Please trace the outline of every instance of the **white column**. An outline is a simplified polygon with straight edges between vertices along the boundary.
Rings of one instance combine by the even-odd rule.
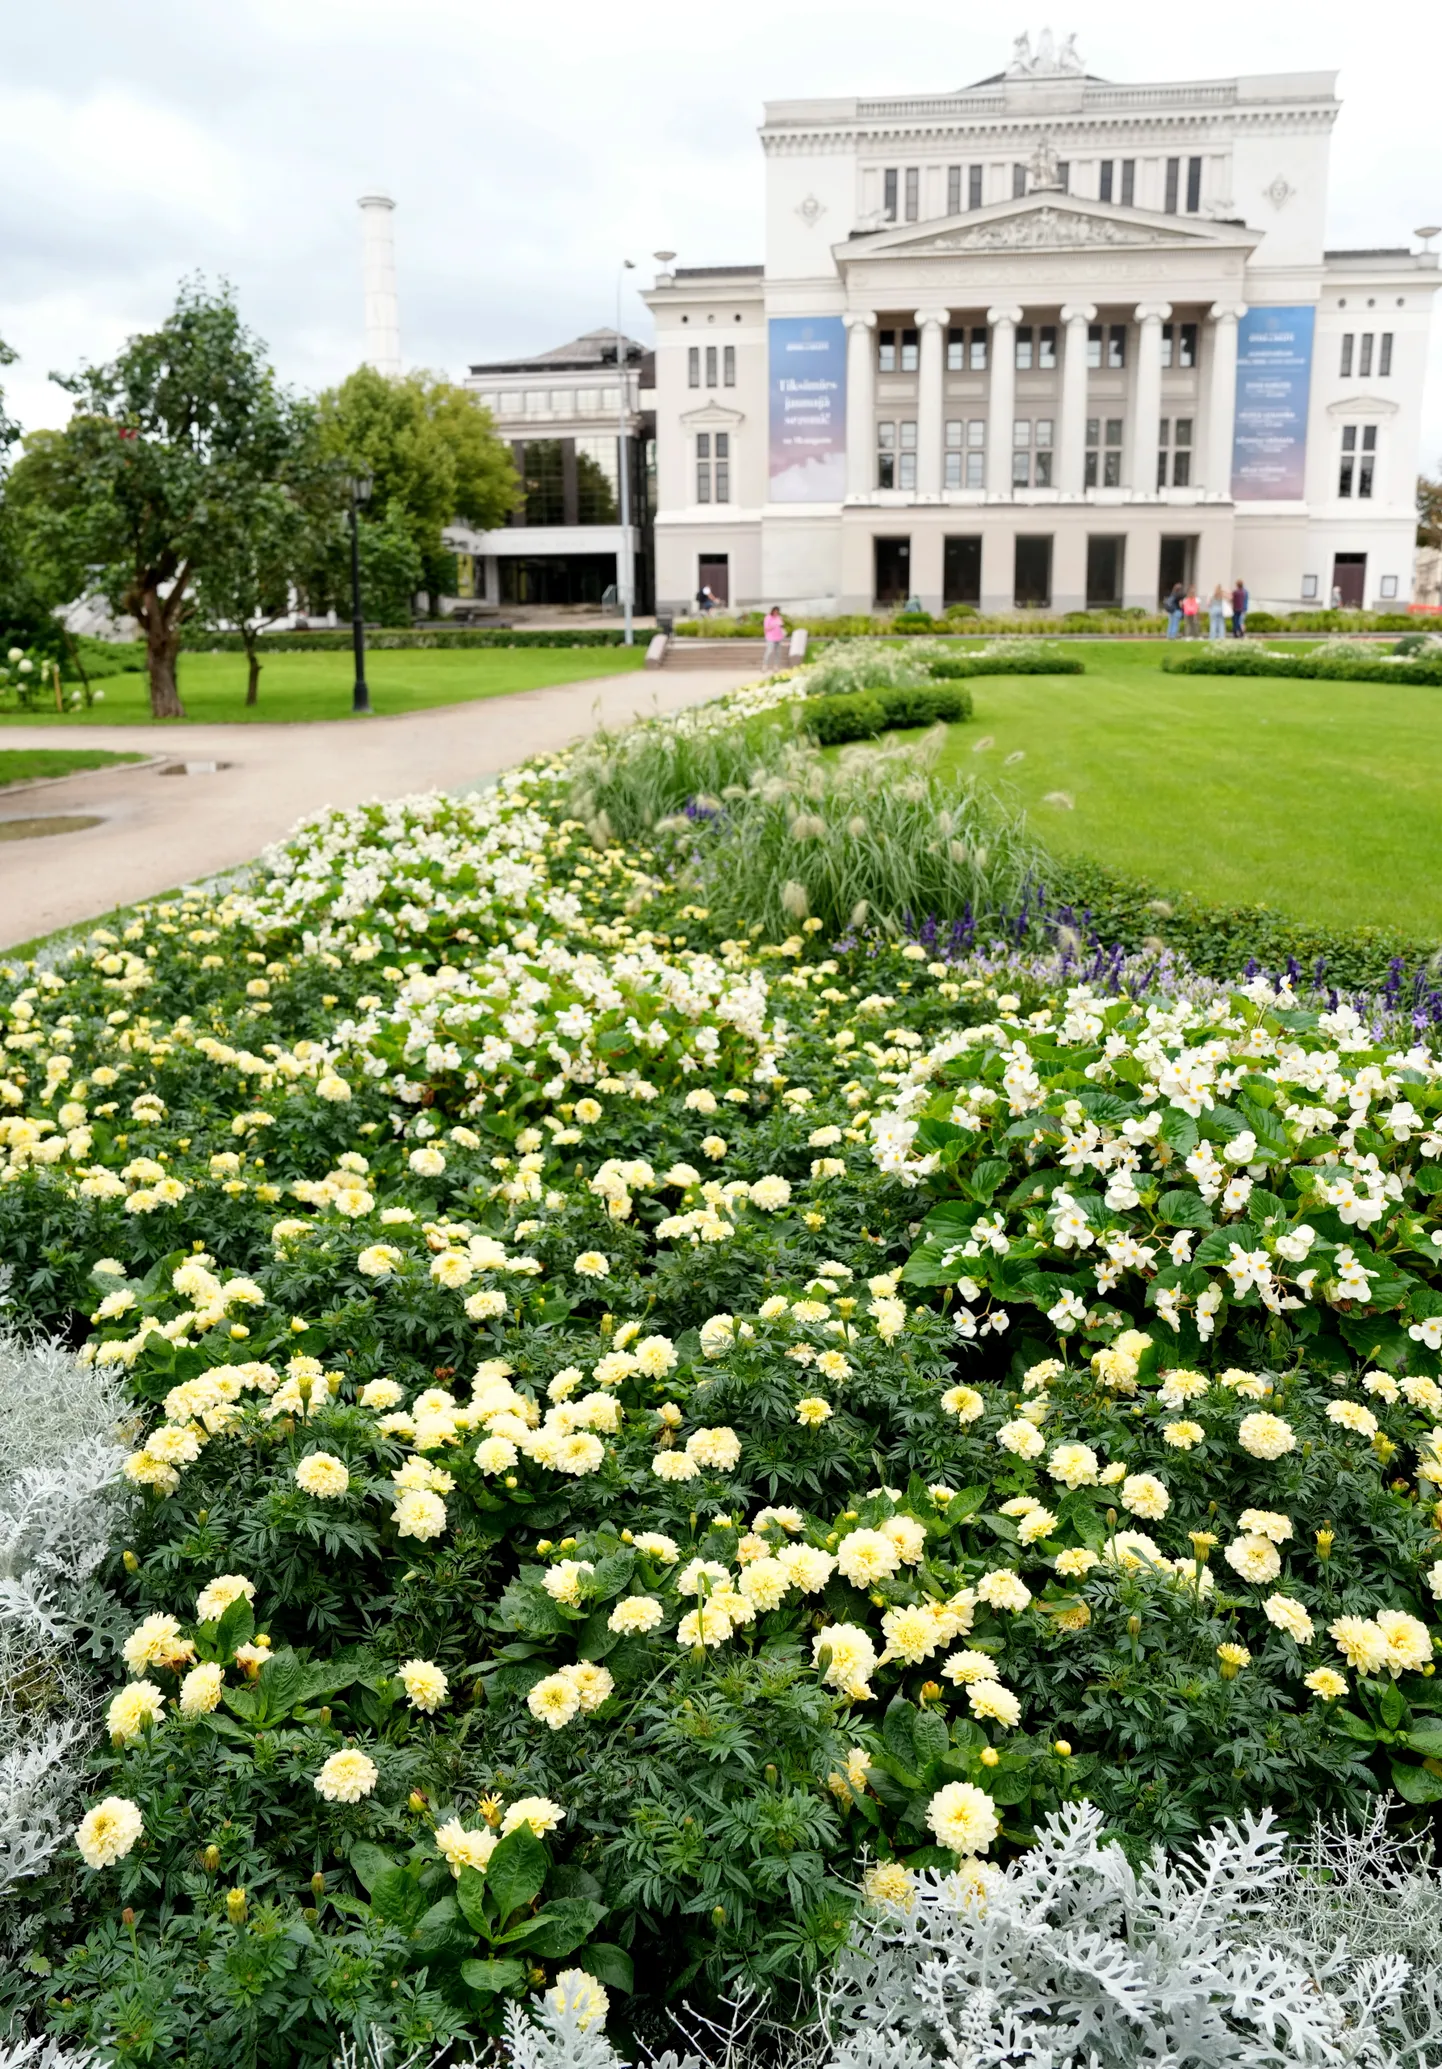
[[[847,379],[847,454],[846,475],[848,499],[869,497],[875,486],[875,363],[872,333],[878,320],[874,312],[846,312],[843,318],[848,334]]]
[[[986,312],[990,331],[990,382],[988,416],[987,487],[989,494],[1010,496],[1015,392],[1015,333],[1024,311],[1019,307],[993,307]]]
[[[1063,306],[1060,313],[1065,335],[1062,385],[1058,487],[1063,494],[1080,495],[1084,484],[1085,427],[1087,412],[1087,361],[1088,327],[1096,318],[1096,306],[1088,304]]]
[[[1213,304],[1209,313],[1213,321],[1208,417],[1208,447],[1203,485],[1209,494],[1230,497],[1234,434],[1235,395],[1238,346],[1238,321],[1246,312],[1246,304]]]
[[[393,227],[391,219],[396,204],[388,197],[376,194],[361,198],[358,204],[363,216],[363,272],[366,361],[380,373],[392,378],[401,374],[401,361]]]
[[[1135,313],[1139,331],[1132,425],[1132,445],[1127,475],[1128,486],[1135,492],[1155,495],[1161,393],[1161,325],[1172,314],[1169,303],[1138,304]]]
[[[944,411],[944,343],[950,312],[944,309],[920,309],[914,313],[920,336],[917,426],[918,451],[917,466],[917,492],[922,498],[935,499],[941,495],[943,470],[942,453]]]

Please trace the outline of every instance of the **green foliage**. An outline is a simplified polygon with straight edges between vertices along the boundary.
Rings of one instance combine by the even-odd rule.
[[[367,648],[399,651],[438,648],[572,648],[621,646],[624,642],[624,628],[498,628],[459,627],[418,629],[391,627],[367,632]],[[303,632],[264,633],[258,643],[261,653],[350,650],[351,636],[349,630],[312,630]],[[183,639],[182,649],[210,652],[235,652],[245,650],[239,634],[195,632]],[[378,608],[367,589],[365,598],[368,616]],[[404,608],[396,607],[397,616],[409,616],[410,597],[407,591]]]
[[[1163,659],[1163,668],[1171,674],[1238,675],[1278,678],[1323,679],[1358,682],[1442,684],[1442,659],[1389,658],[1379,654],[1375,659],[1320,653],[1281,653],[1239,643],[1225,644],[1218,642]]]
[[[886,730],[927,726],[941,722],[954,723],[970,718],[972,706],[970,695],[961,689],[922,686],[884,689],[810,700],[799,707],[799,722],[822,747],[876,736]]]

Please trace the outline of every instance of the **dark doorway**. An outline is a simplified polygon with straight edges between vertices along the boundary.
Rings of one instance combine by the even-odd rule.
[[[698,562],[698,593],[702,588],[709,587],[717,601],[722,604],[729,604],[729,555],[700,555]]]
[[[614,553],[528,556],[499,555],[500,601],[504,604],[545,605],[601,605],[606,589],[616,582],[616,561]]]
[[[1014,606],[1019,609],[1049,607],[1051,599],[1052,535],[1018,535],[1015,542]]]
[[[910,594],[910,538],[876,537],[874,541],[874,557],[875,599],[878,605],[905,603]]]
[[[1124,590],[1125,537],[1121,535],[1092,535],[1087,541],[1086,584],[1086,605],[1090,609],[1122,605]]]
[[[981,599],[981,536],[947,536],[944,540],[943,605],[960,604],[979,606]]]
[[[1163,600],[1178,582],[1189,589],[1195,578],[1196,538],[1192,536],[1163,536],[1160,542],[1158,597]]]
[[[1359,609],[1363,607],[1365,591],[1366,554],[1339,553],[1334,556],[1333,587],[1339,594],[1338,600],[1342,608]]]

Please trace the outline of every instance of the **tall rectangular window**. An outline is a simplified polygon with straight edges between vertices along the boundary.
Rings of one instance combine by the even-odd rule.
[[[1028,419],[1014,419],[1013,433],[1012,486],[1026,488],[1030,483],[1032,422]]]
[[[688,386],[692,388],[699,388],[701,383],[700,364],[700,348],[692,345],[688,350]]]
[[[1120,324],[1114,323],[1108,326],[1107,354],[1106,363],[1108,369],[1115,370],[1124,369],[1126,364],[1126,349],[1127,327],[1124,323]]]
[[[1200,156],[1189,157],[1187,164],[1186,209],[1187,213],[1197,213],[1200,207],[1203,160]]]
[[[896,454],[895,423],[890,420],[877,423],[877,485],[879,489],[893,489],[896,484]]]
[[[1039,488],[1049,488],[1052,484],[1052,472],[1054,419],[1037,419],[1035,423],[1033,465],[1033,485]]]
[[[987,366],[988,342],[988,329],[983,326],[973,327],[971,332],[970,355],[971,371],[985,371]]]
[[[967,488],[978,489],[984,487],[986,419],[969,419],[967,427],[966,482]]]
[[[708,389],[714,389],[718,384],[718,349],[713,345],[708,345],[705,349],[705,384]]]
[[[1123,159],[1121,163],[1121,205],[1132,206],[1135,200],[1135,169],[1136,163],[1134,159]]]
[[[732,345],[728,345],[723,348],[723,386],[734,387],[736,383],[736,348]]]
[[[1027,191],[1027,166],[1023,163],[1013,163],[1012,170],[1012,198],[1023,198]]]
[[[1164,370],[1175,366],[1183,370],[1196,368],[1197,360],[1198,328],[1197,323],[1184,323],[1176,325],[1168,323],[1163,326],[1161,363]]]
[[[1341,377],[1351,377],[1353,370],[1354,348],[1354,333],[1344,333],[1341,338],[1340,361],[1339,373]]]
[[[1062,191],[1070,192],[1070,175],[1071,167],[1069,161],[1058,161],[1057,168],[1057,173]]]
[[[959,166],[950,166],[947,171],[947,214],[952,215],[960,213],[962,208],[962,182],[963,168]]]
[[[1164,490],[1168,482],[1168,477],[1170,430],[1170,419],[1161,418],[1158,427],[1158,445],[1156,485],[1158,491]]]
[[[1177,158],[1168,158],[1165,162],[1165,189],[1164,210],[1168,213],[1178,213],[1181,161]]]
[[[1033,365],[1034,335],[1033,327],[1029,325],[1018,325],[1015,334],[1015,365],[1018,370],[1030,370]]]
[[[1097,323],[1088,324],[1086,362],[1089,369],[1100,369],[1102,365],[1104,327]]]
[[[964,461],[965,423],[961,420],[947,420],[945,424],[944,443],[944,488],[949,489],[961,489],[964,484]]]
[[[703,432],[696,435],[696,501],[703,504],[711,502],[712,491],[711,435]]]
[[[983,166],[973,165],[968,168],[968,208],[977,208],[983,205]]]
[[[964,371],[966,360],[966,332],[964,327],[950,327],[947,334],[946,361],[947,371]]]
[[[1038,348],[1037,365],[1040,370],[1054,370],[1057,363],[1057,329],[1055,325],[1045,325],[1039,327],[1037,335]]]
[[[1189,418],[1176,418],[1174,428],[1172,467],[1172,485],[1176,487],[1190,487],[1190,473],[1192,461],[1193,420]]]
[[[1362,434],[1362,449],[1358,470],[1357,494],[1359,498],[1371,498],[1373,493],[1373,483],[1376,460],[1377,428],[1374,424],[1364,427]]]
[[[919,364],[919,331],[914,328],[901,330],[900,339],[901,348],[900,369],[903,373],[917,372]]]
[[[892,373],[896,371],[896,332],[892,329],[883,329],[878,331],[878,372],[883,373]]]
[[[919,190],[920,168],[910,167],[905,170],[905,220],[909,222],[917,221],[919,216]]]
[[[1378,373],[1381,377],[1391,376],[1392,369],[1393,333],[1382,333],[1380,339]]]
[[[893,222],[897,221],[898,205],[898,169],[888,168],[883,171],[883,214],[886,221]]]
[[[1120,487],[1123,425],[1121,419],[1099,419],[1087,418],[1085,426],[1084,468],[1084,487]]]
[[[1372,370],[1374,333],[1363,333],[1360,337],[1359,366],[1359,376],[1370,377]]]
[[[898,486],[903,490],[915,491],[916,486],[917,426],[915,420],[906,420],[899,423]]]
[[[1115,161],[1108,159],[1100,162],[1099,173],[1099,199],[1110,204],[1113,200]]]
[[[729,468],[730,456],[729,447],[730,433],[719,432],[714,435],[715,457],[715,493],[714,500],[718,503],[729,502]]]
[[[1337,495],[1342,498],[1350,498],[1353,492],[1356,463],[1357,429],[1355,425],[1343,426],[1341,440],[1341,456]]]

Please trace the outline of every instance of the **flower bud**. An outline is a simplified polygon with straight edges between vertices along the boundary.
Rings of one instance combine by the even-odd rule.
[[[718,1904],[712,1910],[712,1923],[718,1930],[725,1926],[726,1920],[726,1911],[724,1905]]]
[[[197,1511],[197,1523],[203,1527],[208,1521],[209,1510],[204,1508]]]
[[[310,1887],[314,1896],[318,1899],[325,1893],[325,1875],[317,1870],[310,1879]]]
[[[423,1813],[427,1807],[427,1798],[420,1790],[411,1790],[408,1800],[408,1808],[414,1813]]]
[[[779,1779],[779,1770],[774,1764],[768,1763],[764,1771],[766,1780],[769,1786],[775,1787]]]
[[[332,1719],[332,1713],[329,1705],[323,1705],[319,1712],[319,1721],[322,1726],[330,1726]]]
[[[227,1915],[232,1925],[239,1927],[245,1923],[248,1915],[247,1897],[244,1888],[236,1886],[228,1891],[225,1899]]]
[[[1000,1755],[994,1747],[988,1745],[983,1748],[980,1754],[981,1763],[988,1768],[994,1767],[999,1764]]]
[[[213,1843],[205,1847],[202,1857],[202,1863],[207,1873],[213,1874],[217,1872],[220,1866],[221,1858],[219,1847]]]
[[[139,1570],[139,1561],[135,1553],[127,1548],[122,1555],[122,1562],[125,1569],[128,1573],[133,1574]]]
[[[1127,1627],[1128,1634],[1134,1638],[1140,1635],[1142,1624],[1140,1616],[1134,1613],[1128,1618]]]
[[[121,1916],[122,1924],[128,1929],[133,1929],[136,1921],[136,1913],[133,1907],[127,1905],[122,1911]]]
[[[933,1680],[929,1680],[922,1685],[919,1694],[919,1699],[922,1706],[940,1699],[943,1693],[941,1685]]]
[[[1118,1523],[1118,1511],[1114,1508],[1109,1508],[1106,1512],[1106,1520],[1108,1531],[1114,1533]]]
[[[1329,1561],[1335,1540],[1335,1533],[1328,1527],[1324,1526],[1315,1532],[1315,1542],[1319,1558],[1324,1562]]]
[[[1073,1750],[1070,1742],[1059,1738],[1054,1743],[1053,1750],[1056,1755],[1065,1758],[1070,1756]]]

